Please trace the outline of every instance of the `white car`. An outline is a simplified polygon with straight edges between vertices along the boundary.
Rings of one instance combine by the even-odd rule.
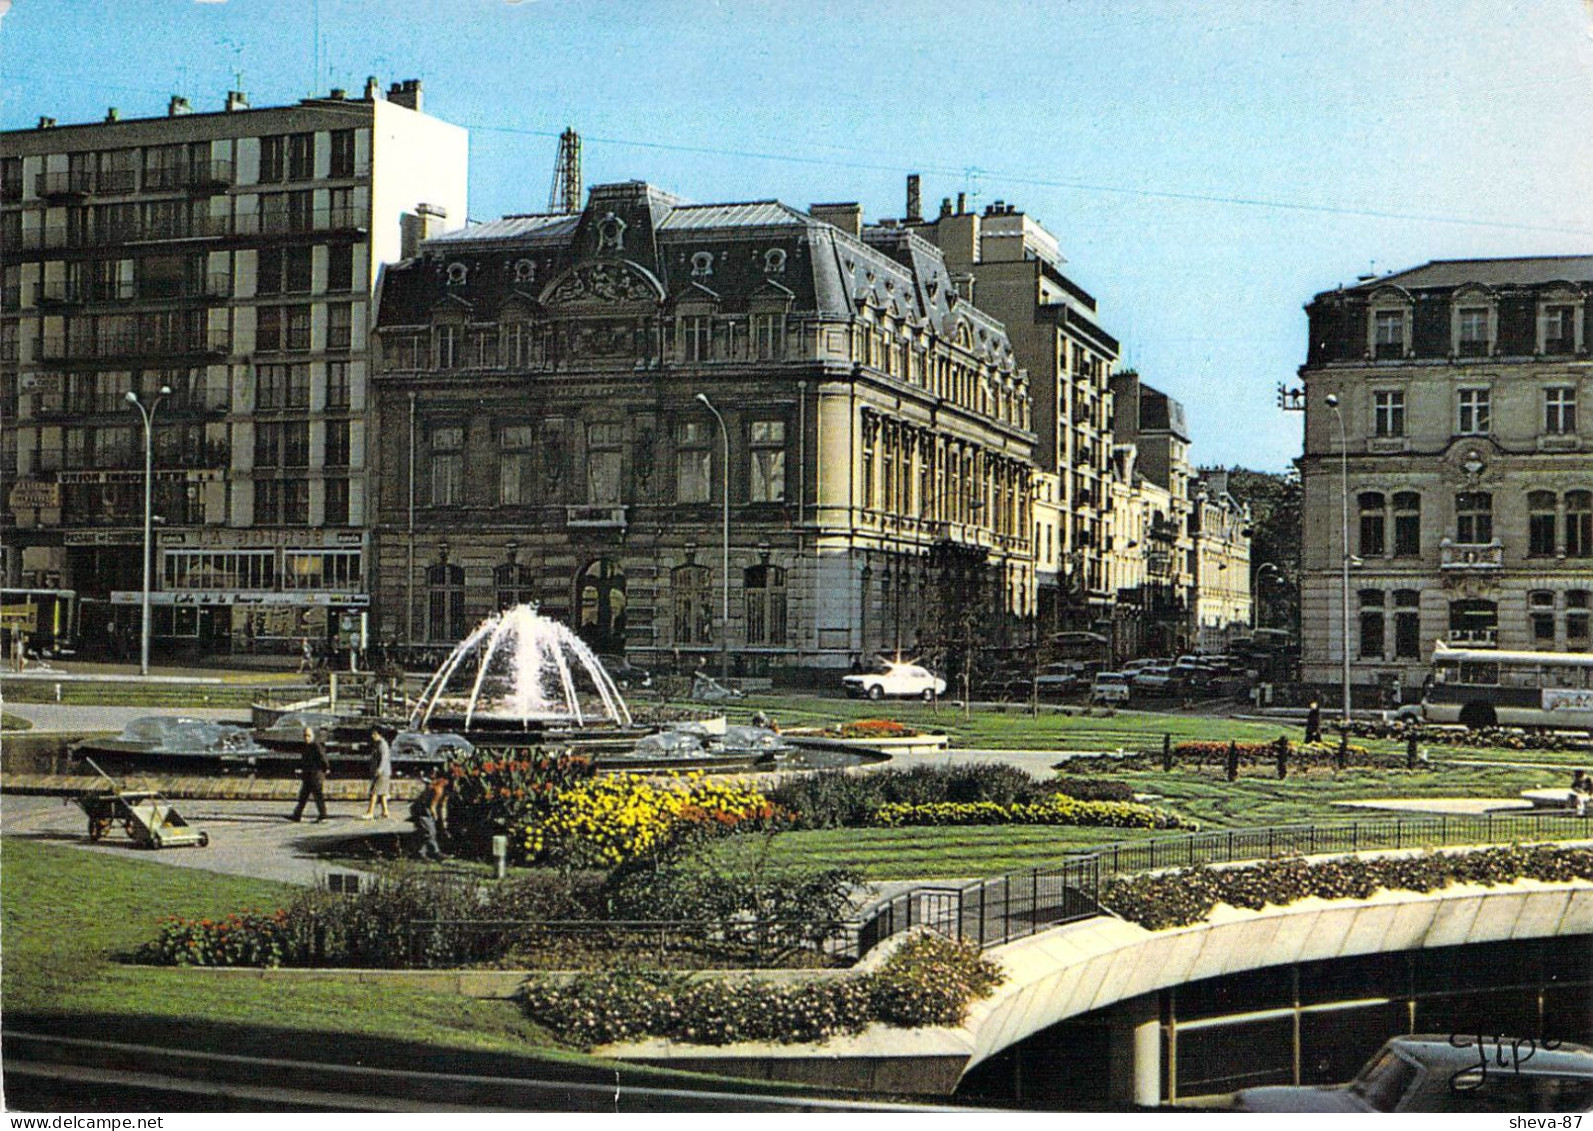
[[[1130,702],[1132,676],[1125,672],[1101,672],[1096,675],[1092,684],[1090,698],[1091,703],[1124,704]]]
[[[906,663],[889,663],[880,672],[846,675],[841,682],[848,697],[877,700],[889,697],[921,698],[928,702],[945,693],[947,682],[918,665]]]

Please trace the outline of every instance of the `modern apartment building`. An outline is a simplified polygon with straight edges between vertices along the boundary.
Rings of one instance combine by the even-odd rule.
[[[1593,388],[1589,335],[1593,256],[1441,261],[1319,294],[1309,303],[1310,339],[1304,367],[1306,419],[1303,489],[1302,667],[1306,682],[1336,685],[1347,644],[1353,684],[1421,686],[1435,641],[1508,649],[1587,651],[1593,643],[1593,425],[1586,410]],[[1347,641],[1341,565],[1346,553],[1351,566]]]
[[[1067,275],[1058,239],[1032,217],[1000,200],[980,212],[969,210],[963,197],[943,201],[938,217],[928,222],[917,215],[916,181],[910,181],[908,214],[902,223],[933,240],[943,253],[961,293],[1006,325],[1019,364],[1028,371],[1034,403],[1035,459],[1039,467],[1058,476],[1056,502],[1066,519],[1060,524],[1059,568],[1054,583],[1040,589],[1042,622],[1057,628],[1100,629],[1110,618],[1115,594],[1107,579],[1108,533],[1111,499],[1113,407],[1110,375],[1119,353],[1119,342],[1101,327],[1095,299]]]
[[[641,181],[592,187],[581,214],[510,216],[433,239],[385,275],[378,319],[377,430],[379,437],[377,620],[383,640],[449,647],[477,620],[512,602],[535,601],[544,614],[566,620],[602,652],[627,652],[652,665],[716,668],[723,659],[738,674],[843,668],[876,655],[950,648],[969,629],[985,644],[1034,608],[1031,392],[1002,324],[960,294],[940,250],[909,227],[865,227],[858,204],[814,205],[806,214],[775,201],[691,205]]]
[[[176,97],[163,117],[64,125],[43,117],[36,128],[0,133],[0,239],[4,252],[0,348],[4,551],[0,571],[6,588],[68,593],[81,604],[78,635],[101,651],[124,652],[135,646],[142,573],[145,424],[130,394],[152,412],[155,652],[296,649],[301,636],[327,644],[356,637],[367,601],[368,327],[378,272],[424,235],[466,218],[467,132],[422,113],[422,85],[408,80],[383,93],[373,78],[359,98],[337,91],[293,105],[255,109],[236,91],[218,112],[198,112]]]

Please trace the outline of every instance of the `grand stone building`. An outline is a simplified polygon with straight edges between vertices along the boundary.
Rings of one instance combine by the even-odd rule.
[[[1514,649],[1587,651],[1593,644],[1593,433],[1585,407],[1593,387],[1588,338],[1593,256],[1436,262],[1316,296],[1308,306],[1310,339],[1304,379],[1306,418],[1303,488],[1302,672],[1306,682],[1337,684],[1344,650],[1341,555],[1351,555],[1349,648],[1353,683],[1420,686],[1435,642]],[[1342,536],[1341,452],[1348,450],[1348,548]]]
[[[301,635],[330,644],[358,637],[367,588],[366,424],[370,303],[381,263],[401,259],[405,237],[465,216],[466,131],[423,114],[419,82],[395,83],[385,95],[373,78],[359,98],[336,91],[289,106],[253,108],[235,91],[216,112],[198,112],[174,97],[165,116],[62,126],[51,119],[0,135],[0,238],[4,253],[0,348],[0,467],[7,509],[0,519],[0,574],[20,605],[67,591],[82,600],[78,635],[103,653],[136,648],[143,547],[144,424],[126,394],[154,405],[154,624],[157,652],[297,649]]]
[[[524,599],[573,625],[602,652],[627,652],[646,663],[692,666],[726,657],[740,673],[843,667],[879,652],[919,653],[974,630],[987,642],[1034,608],[1031,508],[1034,439],[1028,382],[1001,324],[958,294],[940,250],[906,227],[865,227],[857,204],[815,206],[806,214],[776,202],[689,205],[645,183],[594,186],[580,215],[511,216],[425,242],[418,257],[386,270],[381,287],[376,409],[378,453],[376,621],[383,640],[451,646],[480,616]],[[721,524],[727,484],[730,524],[727,574]]]

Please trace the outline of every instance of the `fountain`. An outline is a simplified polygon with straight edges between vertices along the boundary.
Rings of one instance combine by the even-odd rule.
[[[631,715],[617,687],[591,649],[564,624],[539,615],[533,605],[519,605],[489,616],[454,649],[425,687],[410,721],[415,730],[425,729],[435,724],[467,733],[517,731],[537,733],[572,727],[628,730],[633,726]]]

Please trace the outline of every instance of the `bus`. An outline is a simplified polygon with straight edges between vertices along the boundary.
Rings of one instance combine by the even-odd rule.
[[[1559,729],[1584,729],[1593,734],[1593,653],[1570,653],[1451,648],[1440,642],[1435,647],[1432,672],[1423,691],[1423,715],[1428,722],[1457,723],[1474,728],[1499,725]]]

